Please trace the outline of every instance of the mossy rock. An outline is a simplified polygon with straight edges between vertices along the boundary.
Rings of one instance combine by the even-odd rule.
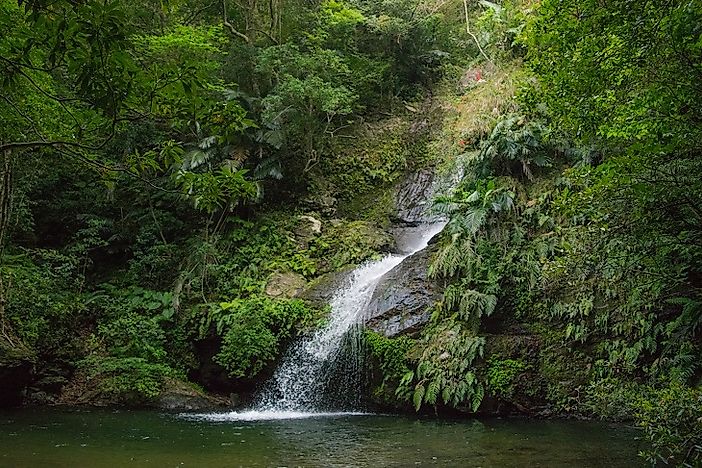
[[[346,282],[353,267],[350,266],[339,271],[327,273],[310,282],[302,292],[298,294],[298,297],[311,303],[313,306],[321,308],[329,304],[337,290]]]
[[[306,283],[304,276],[291,272],[282,273],[278,272],[273,274],[268,280],[265,289],[266,295],[273,298],[294,298],[304,290]]]
[[[486,337],[485,358],[478,369],[482,380],[487,383],[487,389],[486,396],[480,410],[484,412],[503,414],[515,413],[526,414],[547,414],[551,412],[547,396],[548,382],[541,373],[540,360],[543,345],[541,337],[537,335],[522,334],[518,335],[491,335]]]
[[[313,244],[315,257],[319,258],[320,266],[317,270],[324,272],[337,271],[349,265],[357,265],[377,255],[391,251],[394,247],[394,239],[389,233],[370,222],[364,221],[339,222],[328,229]]]
[[[163,388],[158,398],[154,400],[153,406],[159,409],[165,410],[192,411],[199,411],[227,407],[232,405],[230,399],[215,396],[207,394],[201,389],[191,383],[176,379],[169,378],[164,381]]]

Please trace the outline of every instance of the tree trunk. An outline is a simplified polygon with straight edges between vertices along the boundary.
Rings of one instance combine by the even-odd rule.
[[[7,149],[0,154],[0,266],[3,265],[4,255],[4,248],[11,214],[12,204],[12,155],[11,150]],[[0,338],[4,338],[9,344],[14,345],[14,340],[11,338],[12,334],[8,328],[5,317],[5,312],[6,298],[2,274],[0,274]]]
[[[11,150],[6,150],[2,152],[0,163],[0,262],[1,260],[7,234],[7,230],[11,214],[12,180],[12,157]]]

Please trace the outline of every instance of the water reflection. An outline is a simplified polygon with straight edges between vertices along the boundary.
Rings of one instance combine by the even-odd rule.
[[[467,466],[500,467],[518,466],[617,467],[642,465],[637,458],[636,431],[594,423],[492,419],[479,420],[440,421],[392,416],[338,416],[288,420],[235,421],[185,418],[176,415],[147,412],[24,411],[0,414],[0,466],[110,467],[119,466],[360,466]]]

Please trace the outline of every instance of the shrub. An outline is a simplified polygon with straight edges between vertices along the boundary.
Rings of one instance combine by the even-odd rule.
[[[98,382],[96,386],[102,395],[111,401],[129,405],[137,405],[146,403],[160,395],[165,377],[176,377],[177,373],[169,367],[161,364],[150,363],[144,359],[131,357],[126,358],[106,357],[93,355],[81,362],[81,367],[86,368],[90,379]]]
[[[491,358],[488,362],[487,376],[488,386],[495,396],[510,397],[514,394],[514,385],[517,377],[529,367],[522,360],[508,359],[503,360]]]
[[[244,299],[238,299],[211,305],[200,319],[198,332],[201,339],[213,332],[223,340],[220,349],[214,360],[226,369],[232,377],[243,378],[252,378],[277,357],[281,340],[292,335],[295,329],[309,323],[318,315],[318,311],[308,306],[301,300],[277,300],[262,296],[254,296]]]
[[[690,467],[702,465],[702,393],[699,389],[695,389],[676,384],[672,384],[667,387],[652,391],[643,398],[639,399],[636,405],[636,416],[637,425],[643,429],[646,440],[651,444],[651,448],[640,453],[650,464],[655,465],[659,463]]]

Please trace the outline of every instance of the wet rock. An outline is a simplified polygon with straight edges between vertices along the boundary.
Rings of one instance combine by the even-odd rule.
[[[325,307],[332,299],[336,293],[346,282],[353,267],[349,267],[343,270],[326,274],[309,283],[308,287],[297,296],[307,301],[319,308]]]
[[[269,280],[265,288],[265,291],[268,296],[275,298],[293,298],[303,291],[306,284],[305,276],[291,272],[285,273],[274,273]]]
[[[34,383],[33,382],[32,387],[38,389],[38,390],[56,394],[58,394],[64,386],[68,383],[68,379],[62,375],[46,375]]]
[[[206,394],[186,382],[174,379],[168,379],[164,384],[164,388],[153,406],[159,409],[166,410],[198,411],[231,406],[228,399]]]
[[[237,393],[231,393],[229,398],[231,407],[240,407],[242,404],[242,400],[241,396]]]
[[[408,175],[397,187],[395,194],[395,214],[392,216],[394,223],[412,226],[431,221],[432,217],[429,213],[429,209],[431,205],[432,195],[434,191],[434,172],[428,169],[427,169]]]
[[[413,226],[402,225],[389,229],[395,240],[395,247],[393,252],[402,254],[411,252],[416,249],[416,243],[422,231],[423,231],[427,228],[421,225]]]
[[[41,391],[35,391],[28,394],[26,401],[27,404],[32,405],[41,406],[52,405],[57,402],[57,395],[48,393]]]
[[[368,308],[367,327],[388,337],[417,334],[429,320],[431,316],[430,308],[441,296],[440,289],[434,281],[428,278],[428,270],[429,260],[435,248],[430,247],[409,257],[389,273],[385,275],[376,288]]]
[[[47,405],[56,403],[63,387],[69,383],[68,378],[60,372],[60,369],[43,369],[37,372],[37,380],[32,383],[28,388],[26,402],[33,405]]]

